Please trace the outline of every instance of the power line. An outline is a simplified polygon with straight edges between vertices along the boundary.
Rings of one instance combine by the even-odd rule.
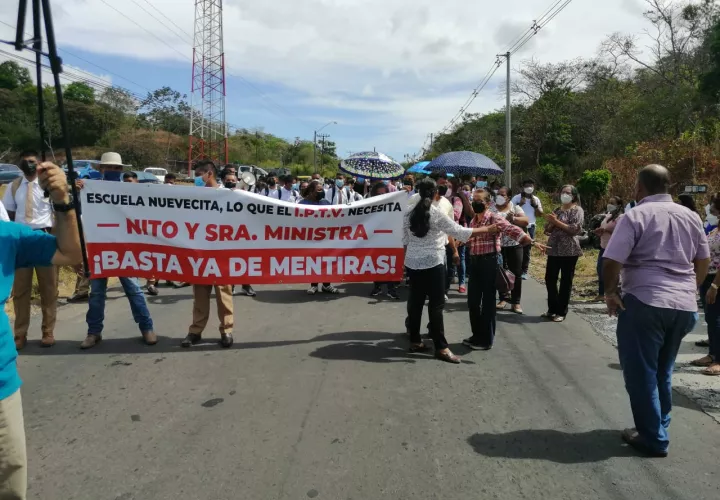
[[[167,16],[160,10],[147,0],[143,0],[144,2],[150,6],[161,15],[177,28],[179,30],[185,34],[188,38],[192,39],[194,37],[193,36],[180,27],[171,19]]]
[[[533,23],[528,29],[511,41],[504,53],[515,54],[532,38],[544,27],[572,2],[572,0],[555,0]],[[460,118],[462,118],[476,98],[481,90],[483,90],[502,63],[501,57],[497,57],[495,62],[475,89],[460,109],[453,117],[447,125],[441,129],[440,134],[444,134],[454,126]],[[427,138],[421,149],[421,153],[424,151]]]
[[[135,0],[130,0],[137,6],[163,26],[169,31],[178,37],[181,41],[185,42],[186,40],[174,30],[169,27]],[[162,14],[163,13],[156,8],[155,9]],[[151,6],[153,4],[148,4]]]

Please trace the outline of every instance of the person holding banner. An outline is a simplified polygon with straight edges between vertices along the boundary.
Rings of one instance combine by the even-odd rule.
[[[226,166],[221,172],[221,181],[225,189],[241,191],[243,189],[237,188],[238,180],[234,166]],[[252,297],[256,297],[256,293],[251,285],[242,285],[242,293],[247,296]],[[232,289],[233,296],[235,291],[235,287],[233,284]]]
[[[429,333],[434,343],[435,358],[450,363],[459,364],[461,360],[450,351],[444,332],[443,312],[445,303],[445,276],[446,270],[445,257],[445,245],[449,236],[465,244],[473,235],[498,232],[497,227],[493,226],[466,228],[456,223],[445,213],[432,204],[438,193],[437,185],[434,180],[427,178],[418,182],[416,186],[419,196],[417,204],[405,213],[403,243],[405,250],[405,263],[410,281],[410,294],[408,299],[406,324],[411,341],[410,352],[424,352],[428,348],[422,341],[420,333],[422,313],[426,297],[429,298],[428,310],[430,322]],[[455,253],[453,257],[456,261],[460,257]]]
[[[48,192],[55,216],[54,234],[36,230],[26,225],[0,221],[0,300],[0,304],[5,304],[9,297],[16,269],[25,268],[77,265],[83,259],[73,201],[69,195],[67,180],[63,171],[54,164],[47,162],[38,165],[36,170],[41,192]],[[4,309],[0,306],[0,499],[25,499],[27,492],[27,455],[21,392],[21,380],[18,373],[16,360],[18,353],[12,340],[10,323]]]
[[[313,180],[308,186],[304,193],[304,199],[298,203],[300,204],[315,205],[329,205],[331,204],[326,197],[326,192],[320,181]],[[339,290],[330,283],[323,283],[321,290],[318,283],[312,283],[306,292],[310,295],[316,295],[320,290],[324,293],[334,294],[338,294]]]
[[[210,313],[210,297],[214,287],[220,324],[221,344],[223,348],[230,348],[233,344],[232,332],[234,324],[234,319],[232,285],[193,285],[193,320],[186,337],[180,345],[186,349],[202,341],[202,334],[208,322]],[[212,160],[201,160],[196,164],[195,173],[196,178],[200,177],[207,188],[217,189],[221,187],[217,180],[216,168]]]
[[[107,295],[108,278],[90,279],[90,286],[89,307],[86,316],[86,320],[88,327],[88,334],[80,346],[81,349],[89,349],[101,342],[105,316],[105,306]],[[158,342],[153,323],[143,291],[137,278],[120,277],[119,279],[130,305],[133,316],[140,329],[144,342],[148,345],[154,345]],[[124,165],[120,154],[113,152],[107,152],[102,155],[100,163],[98,167],[104,182],[112,181],[117,182],[122,181]],[[83,180],[78,180],[76,186],[80,189],[84,188]]]

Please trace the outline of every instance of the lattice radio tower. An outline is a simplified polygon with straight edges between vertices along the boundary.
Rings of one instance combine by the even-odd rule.
[[[191,97],[191,116],[189,136],[189,163],[188,168],[189,176],[194,163],[200,159],[210,159],[219,164],[228,163],[228,150],[227,127],[225,111],[226,88],[225,83],[225,64],[223,42],[222,0],[195,0],[195,13]]]

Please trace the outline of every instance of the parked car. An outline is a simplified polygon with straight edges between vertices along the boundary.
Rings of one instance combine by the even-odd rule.
[[[0,185],[7,184],[22,176],[22,172],[17,165],[0,163]]]
[[[155,167],[149,167],[144,169],[144,172],[154,175],[161,183],[164,183],[165,179],[165,175],[166,176],[168,172],[165,168]]]
[[[73,166],[75,170],[77,178],[94,180],[101,179],[103,175],[98,171],[99,160],[73,160]],[[62,166],[63,170],[67,173],[67,165],[65,162]]]
[[[153,175],[153,174],[146,171],[133,171],[137,174],[139,183],[145,183],[160,184],[162,183],[157,176]]]

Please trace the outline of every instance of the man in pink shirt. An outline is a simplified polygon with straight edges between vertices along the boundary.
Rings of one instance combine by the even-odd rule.
[[[697,321],[696,290],[705,278],[709,265],[709,249],[700,218],[697,214],[674,202],[668,191],[670,180],[668,170],[658,165],[649,165],[639,171],[636,186],[636,207],[619,220],[604,253],[604,274],[606,301],[610,316],[619,313],[617,332],[619,356],[636,428],[623,431],[622,437],[626,442],[646,455],[662,457],[667,456],[669,443],[668,431],[672,401],[671,379],[675,360],[682,340],[694,327]],[[619,295],[619,277],[622,269],[622,299]]]

